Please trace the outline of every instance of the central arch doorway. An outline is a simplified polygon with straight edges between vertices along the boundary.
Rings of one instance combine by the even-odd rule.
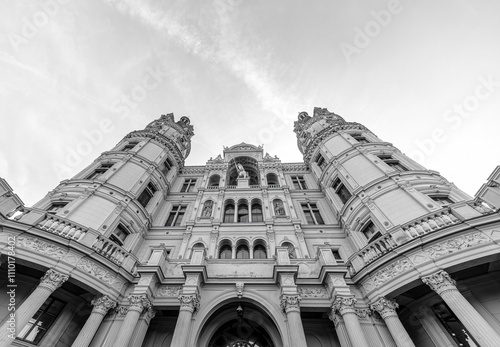
[[[228,303],[216,310],[210,317],[205,324],[200,335],[197,346],[202,347],[282,347],[281,336],[273,321],[256,305],[247,301]]]

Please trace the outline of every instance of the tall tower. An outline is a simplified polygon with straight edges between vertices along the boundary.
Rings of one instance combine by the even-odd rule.
[[[112,255],[118,261],[123,252],[135,252],[140,245],[145,233],[152,224],[153,215],[162,201],[169,191],[172,183],[191,149],[191,137],[195,134],[188,118],[183,116],[177,123],[173,114],[166,114],[147,125],[145,129],[131,132],[111,150],[103,153],[91,164],[71,179],[63,181],[51,192],[33,207],[49,211],[54,217],[45,221],[42,228],[55,232],[62,232],[64,228],[58,221],[57,217],[63,217],[96,233],[97,240],[93,247],[101,251]],[[79,238],[79,232],[76,231],[66,237]]]
[[[454,186],[437,172],[425,168],[405,155],[390,143],[384,142],[362,124],[345,121],[342,117],[323,108],[315,108],[312,118],[305,112],[300,113],[294,127],[299,149],[303,154],[305,163],[309,164],[312,172],[333,206],[336,214],[354,249],[359,250],[375,240],[380,239],[379,250],[392,248],[393,243],[406,241],[412,235],[398,226],[450,204],[471,199],[468,195]]]

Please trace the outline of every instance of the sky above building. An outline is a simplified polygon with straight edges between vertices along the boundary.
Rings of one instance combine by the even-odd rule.
[[[183,114],[190,118],[195,131],[186,165],[204,165],[209,158],[222,153],[223,147],[243,142],[264,145],[264,151],[286,162],[299,162],[303,159],[296,145],[293,123],[301,110],[312,114],[314,106],[325,107],[350,121],[362,123],[376,134],[428,168],[439,172],[470,195],[474,194],[499,162],[500,88],[500,1],[418,1],[244,0],[187,1],[57,0],[23,1],[0,1],[0,126],[0,174],[28,206],[32,205],[65,178],[70,178],[116,144],[130,131],[143,128],[160,115],[173,112],[178,120]]]

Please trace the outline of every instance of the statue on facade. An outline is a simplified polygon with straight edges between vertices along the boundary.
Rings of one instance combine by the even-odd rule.
[[[202,216],[205,217],[211,217],[212,213],[213,201],[209,200],[207,200],[204,204],[203,210],[202,212]]]
[[[238,163],[237,165],[236,163],[236,168],[238,172],[238,178],[248,178],[247,172],[245,170],[242,164]]]
[[[285,211],[282,200],[277,199],[275,200],[274,201],[274,208],[275,216],[285,216]]]

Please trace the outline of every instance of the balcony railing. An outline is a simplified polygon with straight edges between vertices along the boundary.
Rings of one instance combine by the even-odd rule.
[[[124,249],[114,242],[107,238],[101,235],[99,235],[94,243],[92,247],[96,252],[109,259],[117,264],[121,264],[125,258],[129,254]]]
[[[48,215],[46,219],[41,221],[38,225],[39,228],[50,232],[65,238],[74,240],[79,241],[84,237],[88,230],[88,228],[81,226],[75,224],[63,218],[55,217],[57,216]]]

